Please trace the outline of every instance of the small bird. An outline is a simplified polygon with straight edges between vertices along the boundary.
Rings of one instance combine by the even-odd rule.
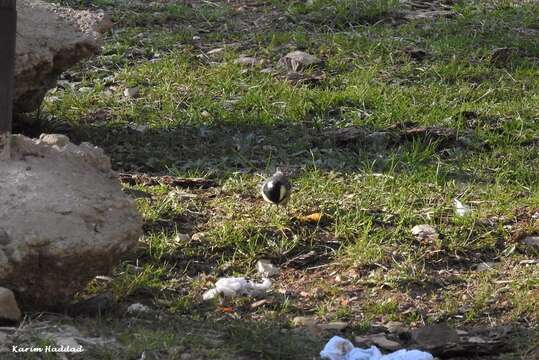
[[[281,171],[277,169],[273,176],[272,176],[263,183],[261,190],[262,195],[265,201],[273,204],[280,205],[284,205],[288,202],[290,195],[291,189],[291,185],[287,177]]]

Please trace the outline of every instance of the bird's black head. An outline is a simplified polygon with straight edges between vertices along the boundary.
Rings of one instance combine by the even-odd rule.
[[[263,185],[262,192],[267,201],[277,204],[280,202],[281,198],[281,185],[277,182],[270,180]]]

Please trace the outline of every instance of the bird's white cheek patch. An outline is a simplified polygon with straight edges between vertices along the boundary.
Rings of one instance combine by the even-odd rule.
[[[287,190],[285,186],[281,185],[280,188],[279,201],[283,200],[286,196],[287,194]]]

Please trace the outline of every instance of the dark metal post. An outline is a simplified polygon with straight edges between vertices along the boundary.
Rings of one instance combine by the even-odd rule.
[[[10,145],[12,122],[12,113],[14,94],[15,53],[17,12],[16,11],[16,0],[0,0],[0,160],[10,159]]]

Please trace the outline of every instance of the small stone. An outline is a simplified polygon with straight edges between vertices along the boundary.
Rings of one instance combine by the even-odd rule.
[[[197,232],[199,233],[195,233],[191,236],[191,240],[196,242],[200,242],[205,240],[208,236],[208,233],[204,232]]]
[[[459,339],[458,332],[444,323],[439,324],[425,326],[421,328],[417,329],[412,332],[412,337],[415,342],[419,345],[423,347],[428,350],[445,345],[449,343],[457,343]]]
[[[15,298],[14,293],[10,290],[6,288],[0,287],[0,319],[5,320],[17,322],[21,319],[21,315],[22,315]]]
[[[276,146],[270,145],[263,145],[262,148],[264,151],[271,152],[276,152],[278,150]]]
[[[207,55],[213,55],[221,53],[224,51],[224,48],[215,48],[217,49],[213,49],[207,52]]]
[[[149,128],[149,126],[145,124],[128,123],[127,126],[127,127],[140,133],[145,133]]]
[[[403,323],[396,321],[391,321],[387,323],[386,322],[385,327],[389,333],[398,335],[399,337],[400,335],[409,333],[411,331],[406,327],[405,327]]]
[[[363,347],[369,347],[371,344],[369,337],[365,336],[357,336],[354,338],[354,342],[356,346]]]
[[[382,348],[386,350],[393,351],[400,349],[402,346],[401,344],[395,341],[387,339],[385,335],[383,334],[375,334],[375,335],[368,336],[372,342],[373,343],[381,348]]]
[[[534,236],[529,236],[525,237],[522,241],[523,243],[529,246],[534,247],[539,249],[539,235],[532,235]]]
[[[477,263],[475,270],[478,272],[482,272],[494,269],[497,264],[498,263],[492,262],[483,262],[478,264]]]
[[[69,138],[65,135],[59,134],[41,134],[39,138],[39,142],[48,145],[62,147],[66,145],[70,142]]]
[[[294,51],[289,53],[279,60],[279,63],[287,67],[289,71],[296,72],[300,71],[308,66],[317,64],[321,62],[319,58],[315,56],[302,51]]]
[[[324,330],[335,330],[340,331],[348,327],[348,323],[339,321],[334,321],[336,322],[325,323],[327,324],[322,324],[318,325],[319,327],[320,328]]]
[[[257,262],[256,266],[258,273],[266,277],[269,277],[278,274],[280,270],[269,261],[270,260],[264,259],[262,259]]]
[[[271,74],[275,72],[275,70],[271,67],[267,67],[269,68],[265,68],[261,70],[260,69],[260,73]]]
[[[132,87],[130,88],[126,88],[124,91],[124,97],[131,98],[135,97],[139,94],[139,90],[138,87]]]
[[[127,312],[130,313],[143,313],[151,311],[149,310],[151,309],[147,306],[140,303],[133,303],[127,308]]]
[[[413,21],[414,20],[418,20],[431,19],[443,17],[449,18],[454,16],[457,14],[451,10],[429,10],[427,11],[411,11],[403,12],[402,16],[403,15],[405,19]]]
[[[315,326],[319,323],[318,322],[315,317],[297,316],[292,319],[292,324],[297,327],[302,326],[306,326],[310,327]]]
[[[192,39],[194,41],[200,41],[201,40],[200,36],[193,36]]]
[[[204,110],[201,112],[201,116],[205,118],[209,118],[211,115],[208,111]]]
[[[245,57],[243,56],[235,60],[235,63],[240,65],[247,66],[254,66],[258,65],[262,63],[261,61],[254,57]]]
[[[485,344],[489,343],[489,341],[482,338],[478,336],[472,336],[467,339],[469,343],[481,344]]]
[[[412,234],[413,235],[420,241],[434,242],[434,241],[438,240],[438,234],[435,228],[430,225],[426,224],[421,224],[423,225],[418,225],[414,226],[411,230]]]
[[[174,241],[177,243],[182,243],[189,242],[191,239],[189,235],[190,234],[178,233],[175,236]]]

